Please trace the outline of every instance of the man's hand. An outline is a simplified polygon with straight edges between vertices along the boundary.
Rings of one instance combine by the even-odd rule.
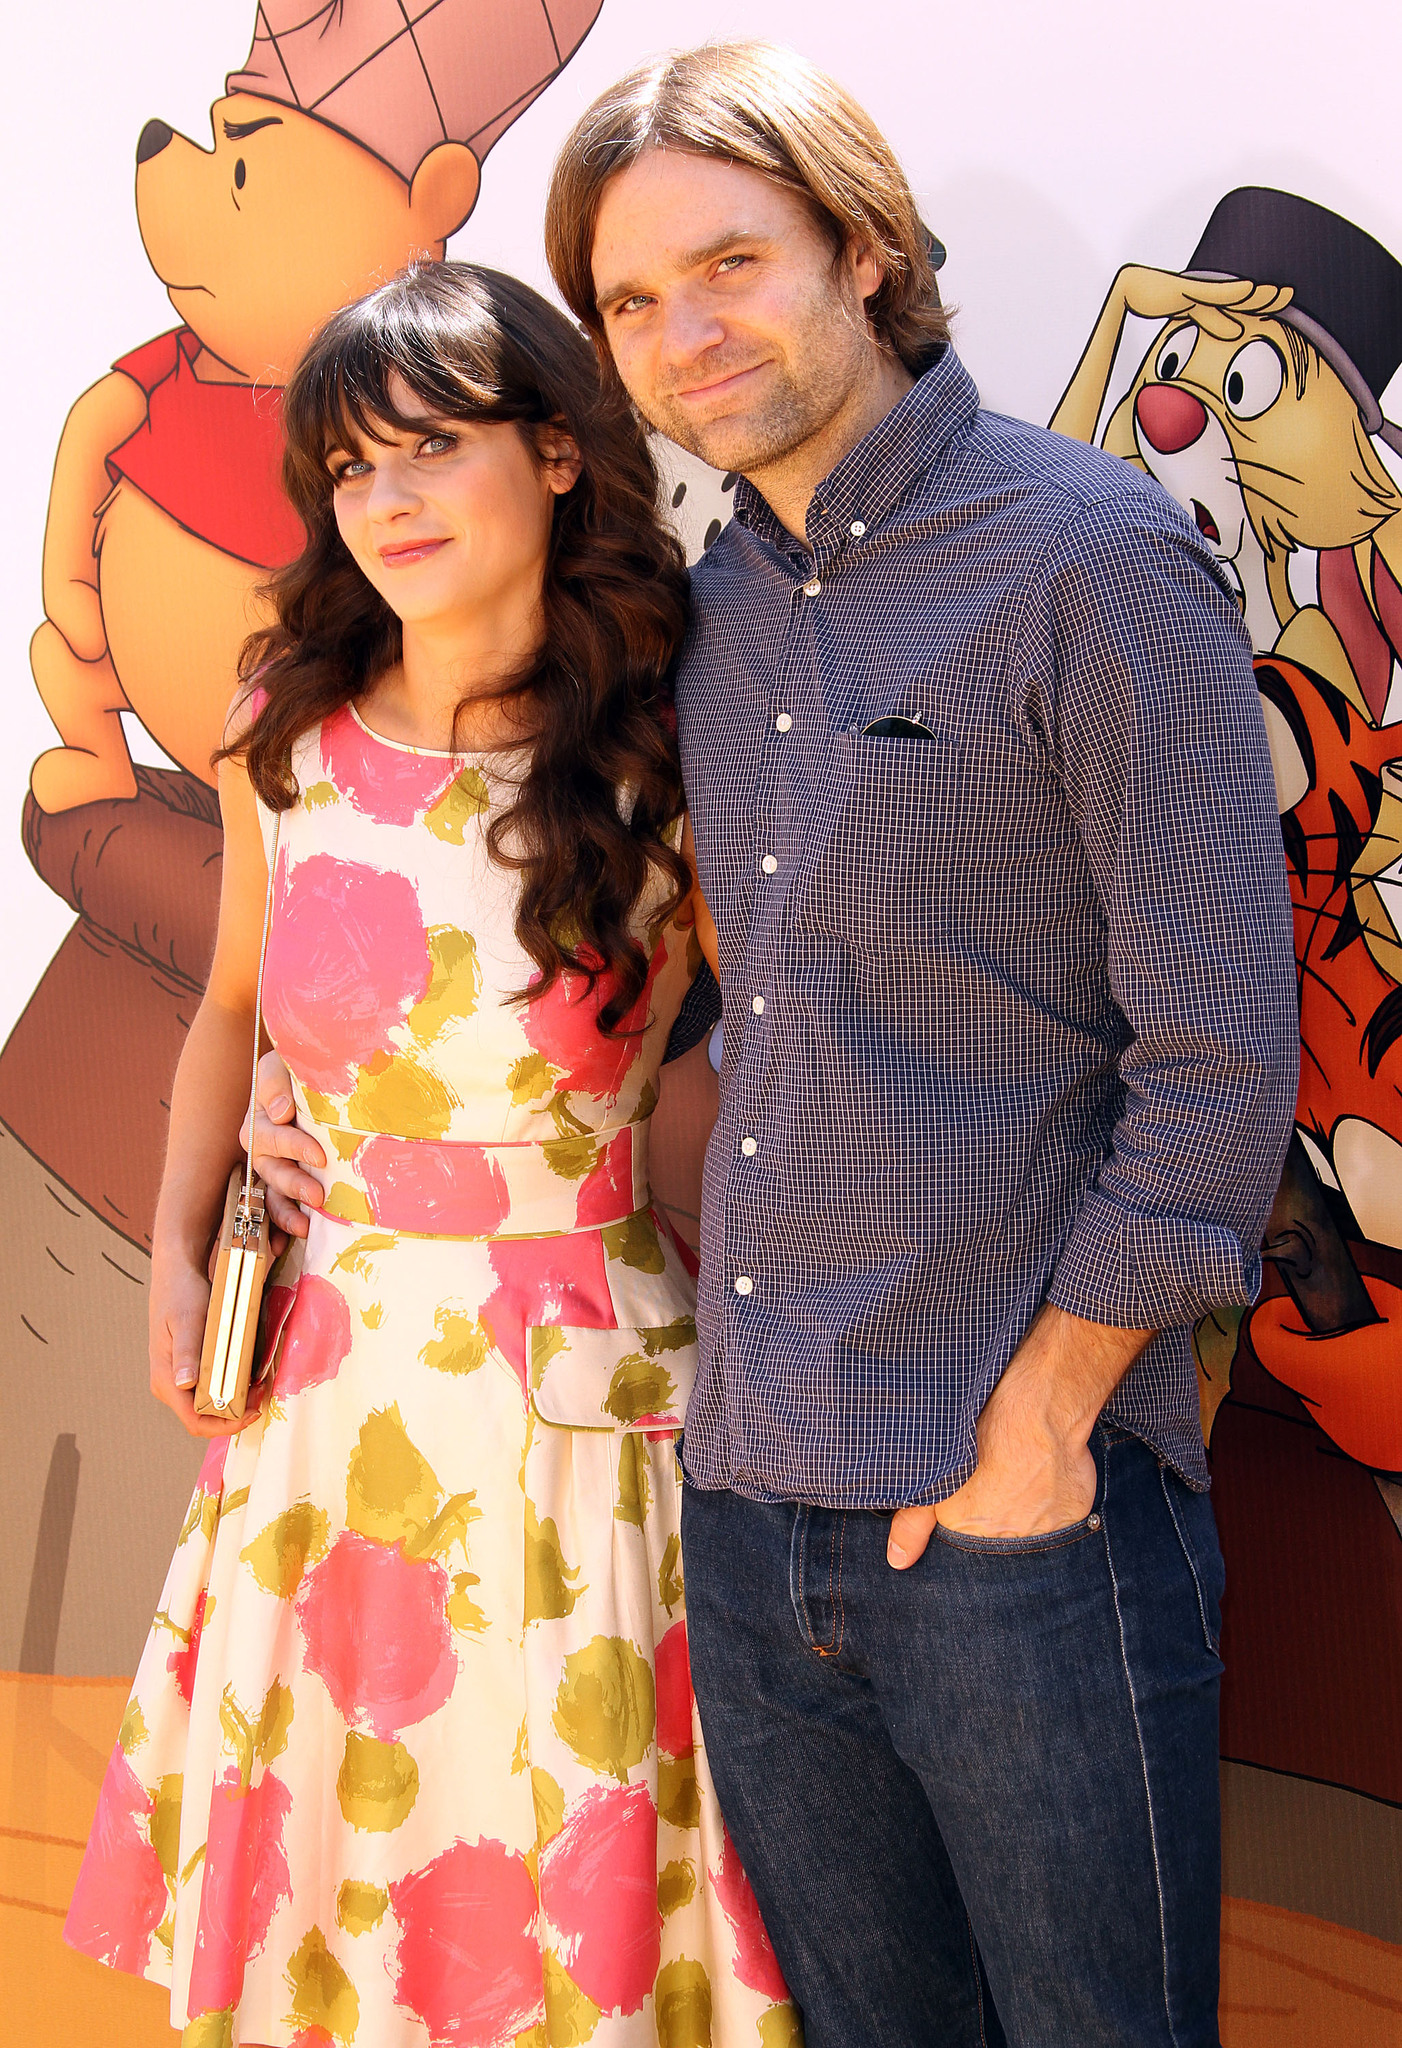
[[[959,1490],[935,1505],[903,1508],[892,1517],[887,1559],[895,1569],[907,1569],[922,1556],[937,1525],[988,1538],[1015,1538],[1068,1527],[1089,1513],[1096,1491],[1096,1468],[1088,1443],[1099,1413],[1126,1370],[1154,1333],[1096,1325],[1049,1305],[1042,1309],[990,1395],[977,1423],[978,1466]]]
[[[323,1147],[295,1124],[292,1090],[287,1068],[276,1051],[263,1054],[258,1066],[253,1137],[253,1165],[267,1187],[267,1210],[275,1227],[291,1236],[306,1237],[308,1230],[307,1208],[320,1208],[325,1198],[322,1186],[307,1169],[322,1170],[327,1164]],[[247,1118],[240,1132],[240,1145],[248,1146]]]

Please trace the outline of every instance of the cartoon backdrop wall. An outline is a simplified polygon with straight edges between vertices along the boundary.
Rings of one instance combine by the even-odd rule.
[[[143,1292],[170,1074],[201,987],[215,911],[221,840],[207,765],[260,575],[296,547],[296,526],[276,490],[277,386],[318,318],[424,243],[546,282],[538,224],[552,151],[588,97],[647,51],[724,32],[792,39],[852,85],[893,137],[941,239],[960,347],[989,404],[1103,444],[1152,473],[1189,508],[1236,583],[1257,650],[1295,900],[1304,1052],[1298,1123],[1260,1305],[1197,1332],[1203,1396],[1229,1580],[1224,1656],[1224,2039],[1231,2047],[1402,2039],[1402,492],[1402,202],[1395,132],[1398,27],[1382,5],[1245,1],[1202,20],[1120,0],[988,0],[976,11],[890,0],[857,18],[834,0],[660,7],[636,0],[429,0],[388,11],[354,0],[315,13],[280,0],[148,0],[136,11],[30,9],[16,33],[5,131],[6,449],[0,841],[7,938],[0,970],[0,1957],[6,2037],[34,2044],[165,2039],[160,1997],[65,1954],[57,1931],[101,1773],[197,1459],[145,1390]],[[722,480],[676,457],[668,487],[693,554],[728,510]]]

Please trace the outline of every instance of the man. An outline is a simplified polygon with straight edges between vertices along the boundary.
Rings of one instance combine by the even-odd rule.
[[[986,413],[948,341],[923,230],[890,147],[841,89],[790,52],[739,44],[650,63],[601,97],[564,145],[548,203],[546,246],[558,286],[651,424],[718,468],[739,472],[735,518],[695,573],[697,625],[678,683],[679,731],[703,889],[717,928],[726,1023],[721,1112],[706,1160],[700,1370],[683,1442],[691,1661],[718,1790],[815,2048],[1008,2040],[1039,2048],[1216,2043],[1218,1860],[1216,1756],[1219,1574],[1188,1329],[1208,1309],[1255,1298],[1260,1235],[1286,1148],[1296,1081],[1296,1007],[1284,865],[1247,634],[1195,530],[1166,495],[1106,455]]]
[[[650,64],[601,97],[565,145],[550,194],[546,245],[560,290],[648,420],[716,467],[739,472],[735,518],[696,571],[697,626],[677,685],[680,736],[704,893],[716,926],[726,1025],[721,1111],[706,1161],[698,1382],[687,1415],[685,1552],[692,1666],[717,1789],[814,2048],[952,2048],[1004,2040],[1034,2048],[1215,2045],[1219,1866],[1216,1758],[1220,1574],[1187,1328],[1207,1309],[1255,1297],[1260,1235],[1285,1148],[1295,1090],[1296,1018],[1285,874],[1247,636],[1195,531],[1165,494],[1111,457],[982,411],[940,311],[927,238],[891,149],[843,91],[790,52],[732,44]]]

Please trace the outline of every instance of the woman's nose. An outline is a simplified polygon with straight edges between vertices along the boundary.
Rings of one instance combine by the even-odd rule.
[[[369,506],[372,518],[385,519],[415,509],[419,501],[412,479],[405,466],[394,460],[377,462],[370,486]]]

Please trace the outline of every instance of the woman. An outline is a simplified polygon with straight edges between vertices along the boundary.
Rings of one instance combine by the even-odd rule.
[[[747,1884],[724,1837],[700,1748],[686,1659],[674,1441],[696,1354],[686,1256],[647,1204],[646,1136],[662,1049],[698,960],[664,676],[686,625],[685,569],[655,516],[655,479],[644,441],[568,321],[519,283],[466,265],[412,271],[332,319],[287,388],[287,486],[310,540],[273,587],[277,622],[248,644],[244,692],[219,769],[227,847],[216,961],[178,1073],[153,1260],[153,1387],[210,1446],[113,1759],[67,1925],[68,1940],[105,1961],[171,1984],[173,2018],[190,2044],[753,2043],[799,2038]],[[241,1429],[193,1414],[207,1252],[247,1096],[269,854],[275,879],[262,1015],[293,1077],[299,1118],[329,1161],[270,1388]]]

